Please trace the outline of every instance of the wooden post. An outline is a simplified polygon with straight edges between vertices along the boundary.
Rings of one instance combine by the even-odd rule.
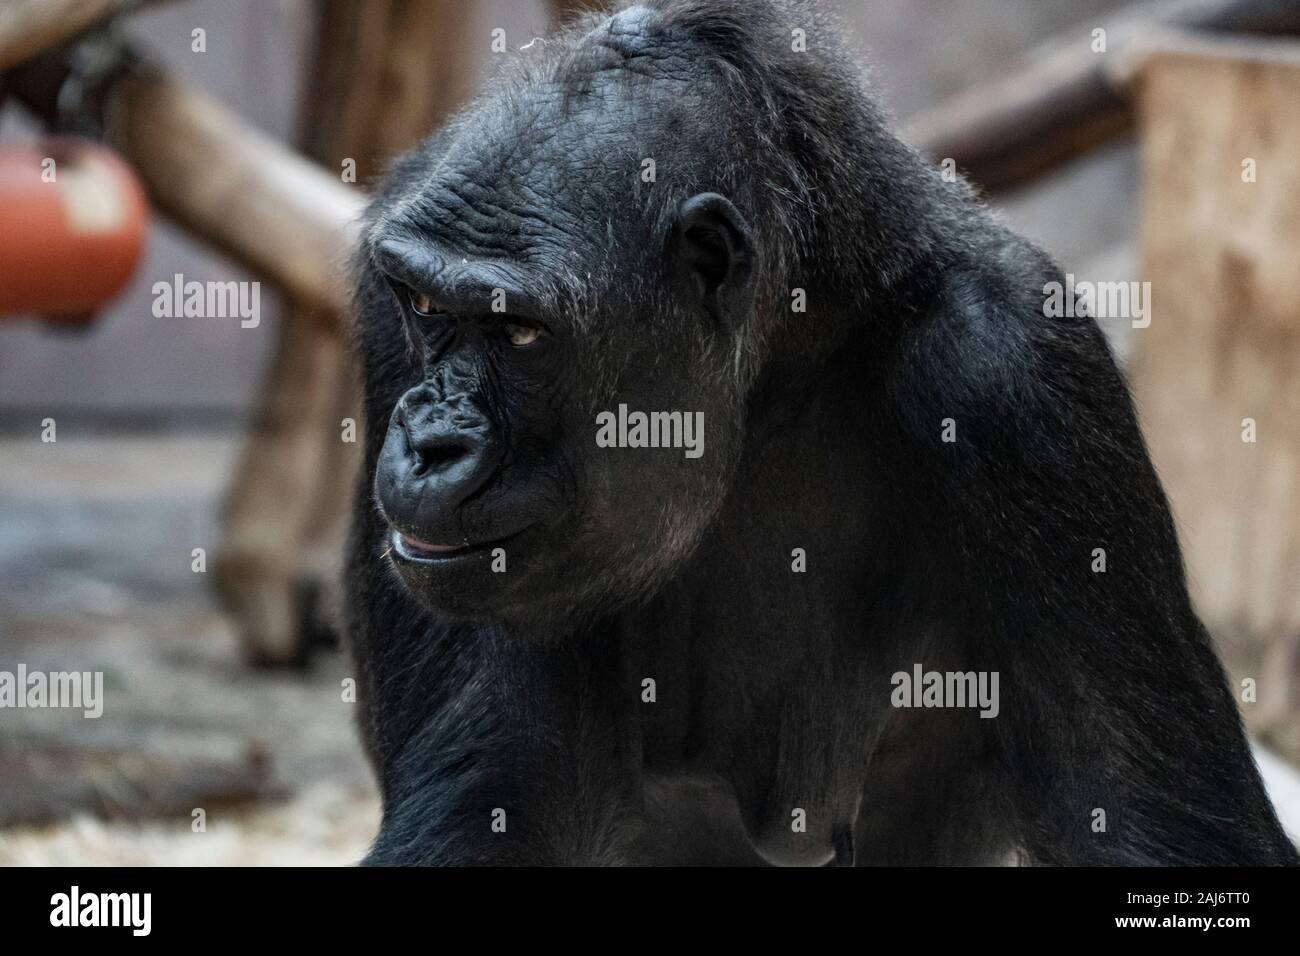
[[[322,310],[304,299],[288,310],[242,459],[224,502],[214,580],[223,603],[235,619],[247,656],[256,662],[277,664],[299,662],[318,630],[336,626],[343,545],[350,517],[363,428],[359,384],[349,359],[347,340],[324,335],[319,329],[344,325],[336,310]],[[452,0],[322,0],[317,6],[317,46],[310,68],[312,94],[304,107],[303,145],[308,155],[340,178],[347,167],[363,185],[380,173],[385,163],[440,125],[474,87],[479,53],[488,43],[471,35],[471,10]],[[343,419],[355,421],[356,444],[343,441]],[[347,281],[343,262],[336,256],[336,278]]]
[[[1141,227],[1143,277],[1152,281],[1151,326],[1135,330],[1132,379],[1153,457],[1172,500],[1197,608],[1225,651],[1248,725],[1274,746],[1300,760],[1300,161],[1300,47],[1269,40],[1181,40],[1144,52],[1134,72],[1143,172]],[[1242,697],[1244,677],[1257,680],[1258,703]]]

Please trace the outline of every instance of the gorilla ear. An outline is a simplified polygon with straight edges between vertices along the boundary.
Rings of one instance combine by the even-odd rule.
[[[739,326],[748,314],[754,290],[754,245],[751,231],[745,219],[730,201],[717,193],[702,193],[685,200],[679,208],[675,237],[691,291],[699,297],[702,306],[730,329]]]

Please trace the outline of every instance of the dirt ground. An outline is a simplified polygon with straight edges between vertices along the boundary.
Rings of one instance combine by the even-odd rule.
[[[210,598],[207,577],[191,570],[193,547],[215,552],[215,511],[237,447],[230,434],[191,437],[78,435],[73,422],[60,422],[57,443],[41,443],[38,422],[27,435],[9,433],[0,439],[0,670],[103,671],[104,711],[97,720],[72,710],[0,708],[0,864],[351,864],[361,857],[378,826],[378,803],[353,724],[354,705],[345,699],[346,655],[324,651],[307,671],[252,671],[241,662],[233,632]]]
[[[92,720],[70,710],[0,708],[0,865],[347,865],[360,859],[378,826],[378,804],[342,687],[349,670],[344,654],[324,651],[306,672],[251,670],[241,662],[230,626],[212,603],[205,576],[191,569],[193,547],[214,551],[215,513],[237,446],[231,434],[189,436],[77,434],[74,423],[60,423],[57,443],[43,444],[38,421],[26,432],[0,435],[0,669],[103,671],[104,716]],[[1260,763],[1287,829],[1300,835],[1300,772],[1261,750]]]

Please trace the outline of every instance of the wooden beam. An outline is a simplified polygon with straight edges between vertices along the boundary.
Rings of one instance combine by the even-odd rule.
[[[1290,0],[1162,0],[1136,5],[1111,19],[1078,29],[1039,48],[1009,72],[971,88],[913,119],[905,127],[904,138],[936,161],[951,157],[972,180],[991,193],[1023,185],[1096,147],[1112,141],[1132,128],[1132,111],[1117,72],[1128,47],[1154,28],[1165,27],[1281,33],[1300,33],[1300,4]],[[1106,52],[1093,52],[1092,30],[1105,29]]]
[[[255,273],[274,281],[293,298],[344,312],[348,307],[350,292],[347,264],[366,199],[362,191],[344,184],[338,174],[323,169],[266,134],[250,126],[213,98],[158,71],[124,77],[115,88],[109,112],[121,122],[107,126],[105,138],[137,168],[154,203],[167,215]]]

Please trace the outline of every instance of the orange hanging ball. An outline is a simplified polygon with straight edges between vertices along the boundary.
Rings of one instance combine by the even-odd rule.
[[[111,150],[92,141],[72,138],[52,138],[32,144],[0,146],[0,315],[33,313],[71,320],[86,320],[125,286],[141,258],[148,221],[148,203],[138,177]]]

